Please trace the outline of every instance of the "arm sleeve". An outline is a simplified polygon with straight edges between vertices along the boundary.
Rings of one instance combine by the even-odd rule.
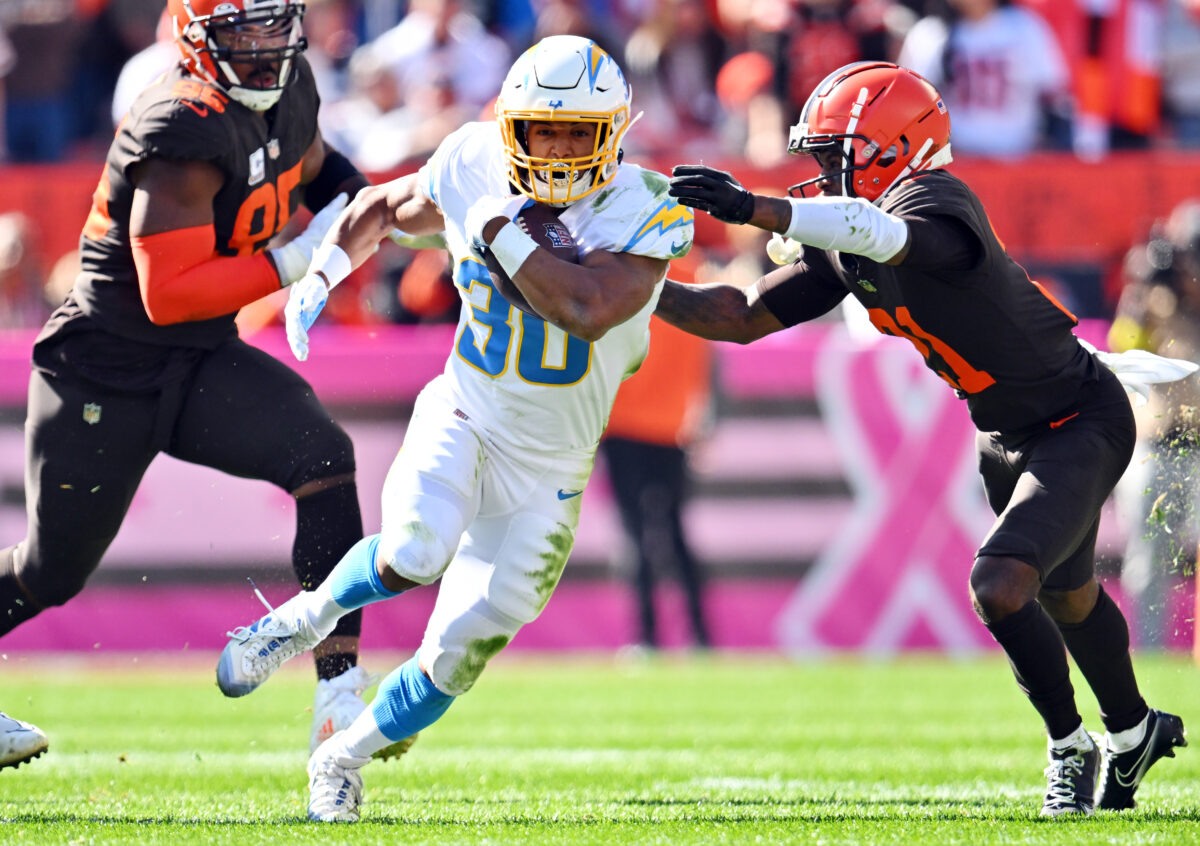
[[[369,183],[365,176],[340,152],[330,146],[327,150],[320,170],[314,180],[304,186],[304,205],[314,213],[318,212],[345,190],[352,199],[355,194]]]
[[[769,311],[785,326],[792,326],[818,317],[827,313],[845,298],[848,292],[833,273],[823,254],[807,248],[796,262],[766,274],[755,283],[758,296]]]
[[[150,319],[156,325],[202,320],[229,314],[266,295],[280,289],[280,281],[274,266],[266,254],[236,257],[221,257],[214,254],[216,238],[212,224],[130,238],[143,304]]]

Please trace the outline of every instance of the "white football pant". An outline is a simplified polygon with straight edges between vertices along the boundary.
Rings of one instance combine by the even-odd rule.
[[[453,400],[444,377],[437,377],[419,394],[403,446],[389,470],[382,496],[383,522],[379,554],[400,577],[425,585],[442,578],[436,603],[419,650],[419,663],[442,693],[458,696],[470,689],[489,659],[501,650],[523,625],[536,619],[547,603],[561,575],[575,539],[582,493],[594,465],[595,450],[558,452],[516,449],[478,429]]]

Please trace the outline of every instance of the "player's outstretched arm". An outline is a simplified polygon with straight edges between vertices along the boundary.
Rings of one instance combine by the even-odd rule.
[[[755,285],[744,289],[733,285],[721,283],[689,285],[667,280],[656,308],[655,315],[688,333],[712,340],[728,341],[746,344],[786,327],[769,311],[757,293]]]
[[[825,196],[787,199],[755,195],[744,188],[731,174],[701,165],[681,165],[674,167],[668,193],[684,205],[699,209],[724,222],[736,224],[749,224],[808,245],[861,255],[881,263],[900,264],[907,256],[911,238],[908,225],[903,219],[882,210],[866,199],[855,197]]]
[[[441,232],[445,225],[437,206],[418,190],[416,176],[412,175],[378,186],[369,186],[361,190],[328,230],[322,243],[314,252],[306,275],[292,287],[284,311],[286,332],[290,348],[298,360],[306,360],[309,352],[308,332],[325,306],[329,291],[374,253],[383,237],[395,237],[398,223],[408,227],[411,235],[428,235]]]
[[[361,190],[326,235],[325,244],[338,247],[350,260],[350,269],[357,268],[374,253],[382,239],[386,237],[397,237],[397,228],[406,236],[434,236],[446,227],[438,207],[419,190],[417,175],[412,174],[377,186],[369,186]],[[331,279],[331,285],[337,284],[342,279]],[[322,269],[310,266],[310,271]]]

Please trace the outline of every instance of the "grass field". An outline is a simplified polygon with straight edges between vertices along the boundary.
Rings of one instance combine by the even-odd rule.
[[[0,844],[354,843],[599,844],[831,844],[1200,843],[1200,749],[1187,749],[1154,767],[1139,793],[1140,807],[1132,812],[1058,821],[1039,819],[1044,751],[1039,721],[1017,690],[1002,659],[794,662],[758,655],[619,661],[606,656],[578,658],[499,657],[477,685],[401,759],[367,767],[364,818],[357,826],[317,825],[304,821],[311,669],[296,661],[247,699],[224,700],[213,684],[211,662],[155,658],[18,660],[0,662],[0,708],[37,723],[51,735],[51,751],[29,765],[0,772]],[[1200,670],[1187,658],[1140,657],[1139,672],[1147,699],[1200,727]],[[1094,700],[1081,692],[1081,708],[1090,727],[1099,727]]]

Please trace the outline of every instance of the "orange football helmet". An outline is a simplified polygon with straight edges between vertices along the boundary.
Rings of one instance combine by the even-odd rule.
[[[266,111],[277,103],[292,76],[292,60],[308,46],[301,34],[301,21],[305,10],[304,3],[293,0],[168,0],[167,10],[172,20],[174,35],[183,56],[185,67],[193,74],[218,87],[233,99],[255,111]],[[241,75],[234,65],[244,68]]]
[[[874,61],[849,64],[828,75],[809,96],[798,122],[791,128],[788,152],[809,154],[839,149],[845,166],[840,172],[843,195],[876,201],[911,172],[942,166],[950,161],[950,118],[940,94],[929,82],[913,71],[888,62]],[[806,188],[831,175],[825,174],[790,187],[789,194],[804,196]]]

